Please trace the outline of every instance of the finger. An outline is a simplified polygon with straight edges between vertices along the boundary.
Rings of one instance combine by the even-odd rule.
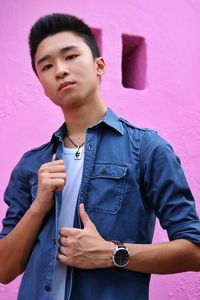
[[[64,164],[60,164],[52,165],[54,163],[49,164],[51,163],[42,165],[38,171],[41,173],[56,173],[61,172],[66,173],[66,169]]]
[[[67,178],[65,174],[53,174],[48,177],[49,183],[50,184],[53,186],[64,188],[65,184],[66,186]]]
[[[65,170],[59,169],[53,169],[55,170],[51,170],[44,172],[43,171],[43,176],[50,178],[62,178],[66,179],[67,175]]]
[[[85,210],[84,204],[82,202],[79,207],[79,210],[80,218],[83,224],[84,228],[89,226],[91,227],[92,225],[95,226],[90,219],[88,215]]]
[[[64,161],[62,160],[55,160],[57,161],[53,161],[46,163],[42,164],[40,168],[40,169],[45,170],[48,168],[56,166],[65,166]]]
[[[51,186],[53,191],[62,191],[65,185],[65,181],[66,183],[65,179],[60,179],[60,178],[58,179],[52,179],[51,182]]]
[[[67,244],[67,237],[60,237],[59,242],[59,243],[61,246],[65,246],[66,248]]]
[[[66,247],[64,247],[60,246],[59,249],[58,249],[60,254],[67,256],[67,251]]]
[[[80,233],[80,229],[82,231],[81,229],[75,228],[62,227],[59,232],[61,238],[64,237],[66,238],[72,236],[77,235],[75,234]]]
[[[58,261],[59,261],[64,264],[66,265],[70,265],[67,263],[67,256],[62,254],[58,253],[57,257]]]
[[[48,166],[47,171],[50,173],[58,173],[63,172],[61,173],[66,173],[66,169],[64,165],[56,165],[52,166]]]
[[[49,166],[61,165],[65,165],[63,160],[61,159],[53,161],[43,164]]]

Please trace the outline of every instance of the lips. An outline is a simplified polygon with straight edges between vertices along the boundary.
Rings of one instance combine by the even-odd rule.
[[[60,91],[64,88],[70,85],[74,84],[74,82],[70,82],[66,81],[68,82],[61,83],[58,89],[58,91]]]

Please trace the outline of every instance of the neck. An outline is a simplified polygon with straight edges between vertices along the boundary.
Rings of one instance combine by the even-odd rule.
[[[67,127],[67,131],[69,136],[73,137],[78,135],[85,134],[85,131],[90,127],[97,123],[104,115],[107,109],[102,100],[98,103],[95,102],[93,105],[85,105],[78,108],[71,109],[66,111],[63,111],[65,120]]]

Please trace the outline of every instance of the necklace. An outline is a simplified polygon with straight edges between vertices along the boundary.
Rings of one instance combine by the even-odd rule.
[[[74,142],[70,137],[66,135],[66,138],[68,138],[72,144],[76,147],[77,147],[77,151],[75,152],[74,159],[76,160],[80,160],[82,158],[82,154],[83,152],[81,148],[85,143],[84,141],[81,145],[77,146],[79,145],[76,144]]]

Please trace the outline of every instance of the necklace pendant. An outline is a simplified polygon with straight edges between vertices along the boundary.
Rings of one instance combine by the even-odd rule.
[[[75,151],[74,159],[77,160],[81,160],[82,156],[82,151],[83,153],[82,148],[81,150],[79,146],[76,152]]]

